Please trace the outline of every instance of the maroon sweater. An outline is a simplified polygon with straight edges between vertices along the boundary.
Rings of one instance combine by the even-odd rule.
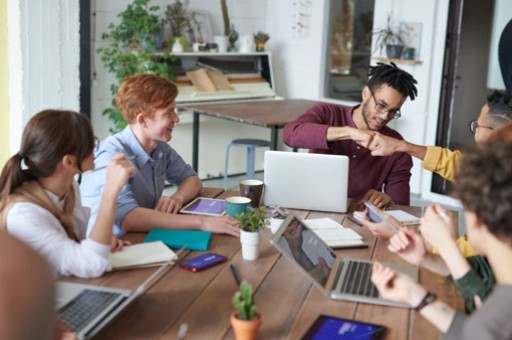
[[[354,108],[331,104],[318,104],[307,110],[305,114],[285,126],[283,132],[283,140],[286,145],[295,148],[308,148],[310,152],[326,154],[345,155],[349,157],[349,173],[348,196],[355,200],[360,200],[368,190],[373,189],[386,192],[396,204],[408,205],[410,201],[410,188],[409,183],[411,175],[412,161],[411,156],[405,153],[398,153],[385,157],[373,157],[369,150],[350,140],[327,142],[326,136],[328,127],[335,127],[348,126],[357,128],[352,118]],[[379,132],[384,135],[403,140],[402,136],[385,125]]]

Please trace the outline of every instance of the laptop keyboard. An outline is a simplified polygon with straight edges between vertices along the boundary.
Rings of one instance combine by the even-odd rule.
[[[58,321],[63,322],[68,328],[74,332],[79,332],[82,330],[110,304],[122,294],[117,293],[92,290],[87,289],[83,291],[62,308],[58,312]]]
[[[353,261],[349,261],[346,274],[343,283],[341,287],[340,292],[345,294],[358,295],[369,297],[373,297],[377,298],[379,296],[378,291],[372,283],[370,279],[372,270],[372,263],[364,262]]]

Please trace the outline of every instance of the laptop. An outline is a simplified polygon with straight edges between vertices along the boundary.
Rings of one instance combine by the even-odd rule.
[[[176,252],[176,256],[164,263],[155,271],[134,291],[123,289],[105,287],[93,285],[64,282],[56,282],[57,300],[57,317],[59,321],[64,323],[70,331],[76,333],[79,339],[89,339],[97,333],[139,296],[145,291],[148,286],[157,278],[156,282],[161,279],[164,275],[158,276],[172,263],[178,258],[180,251]]]
[[[401,307],[409,307],[408,305],[387,300],[380,297],[378,291],[371,281],[372,261],[345,257],[341,258],[336,255],[332,249],[301,220],[292,214],[289,214],[278,230],[271,239],[271,243],[289,260],[301,270],[314,285],[318,287],[328,296],[333,299]],[[418,269],[412,266],[395,264],[386,264],[396,270],[411,276],[417,283],[418,279]]]
[[[276,206],[299,209],[345,213],[347,209],[348,175],[349,171],[349,160],[347,156],[275,151],[266,151],[264,158],[264,178],[265,188],[264,203],[268,206]]]

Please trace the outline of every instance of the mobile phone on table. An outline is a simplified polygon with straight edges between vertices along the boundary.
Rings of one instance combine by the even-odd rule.
[[[303,339],[366,339],[370,340],[378,339],[382,339],[387,329],[385,326],[363,322],[361,321],[351,320],[325,315],[320,315],[315,321],[302,338]]]
[[[181,268],[194,272],[198,272],[225,262],[227,261],[226,257],[218,254],[212,253],[206,253],[199,256],[183,261],[180,265]]]
[[[369,220],[375,223],[378,223],[383,222],[396,233],[399,232],[399,228],[394,225],[390,222],[382,217],[380,213],[376,210],[376,208],[370,201],[366,200],[364,202],[365,207],[368,209],[368,216]]]

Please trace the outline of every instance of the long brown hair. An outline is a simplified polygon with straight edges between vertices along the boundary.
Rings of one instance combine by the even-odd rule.
[[[76,157],[79,170],[83,160],[92,153],[94,146],[94,137],[90,120],[85,115],[72,111],[48,109],[40,112],[33,116],[24,128],[21,145],[18,153],[12,156],[7,162],[2,171],[0,178],[0,198],[2,202],[24,182],[50,176],[54,173],[57,166],[65,155],[72,155]]]

